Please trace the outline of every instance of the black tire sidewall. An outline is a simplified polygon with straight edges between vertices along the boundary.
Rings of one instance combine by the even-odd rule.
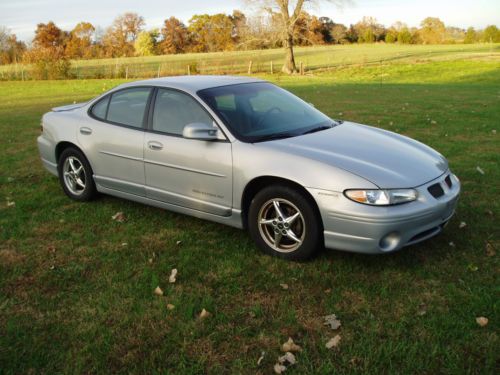
[[[248,226],[250,234],[255,243],[266,253],[280,258],[299,261],[311,258],[317,250],[323,246],[323,234],[321,220],[313,202],[296,189],[288,186],[277,185],[273,185],[263,189],[256,194],[251,202],[248,214]],[[302,212],[306,226],[306,235],[301,246],[294,251],[288,253],[276,251],[266,243],[259,231],[259,224],[257,223],[258,213],[264,203],[274,198],[283,198],[293,203]]]
[[[59,180],[63,190],[67,196],[74,200],[79,201],[87,201],[91,200],[95,197],[96,193],[96,189],[95,184],[93,178],[93,172],[91,167],[87,159],[83,153],[79,150],[73,147],[69,147],[64,150],[61,154],[58,161],[58,170]],[[82,194],[78,195],[73,194],[67,187],[63,175],[63,169],[64,161],[71,156],[76,157],[81,163],[85,171],[86,179],[86,185],[84,190]]]

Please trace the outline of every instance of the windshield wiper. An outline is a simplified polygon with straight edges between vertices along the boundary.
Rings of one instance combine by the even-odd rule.
[[[274,134],[265,135],[258,137],[254,138],[251,142],[253,143],[265,141],[275,140],[293,137],[298,135],[299,134],[291,133],[278,133]]]
[[[322,125],[324,126],[319,126],[306,131],[301,134],[302,135],[309,134],[324,130],[330,129],[334,127],[336,125]]]

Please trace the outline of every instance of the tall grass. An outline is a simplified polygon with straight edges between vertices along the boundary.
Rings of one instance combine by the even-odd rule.
[[[186,54],[106,59],[80,60],[72,60],[70,78],[80,79],[97,78],[143,78],[189,74],[233,74],[278,73],[283,63],[283,49],[272,49],[270,50],[260,50]],[[379,45],[346,45],[303,47],[295,48],[297,64],[302,63],[307,71],[322,69],[322,70],[357,65],[368,65],[384,63],[417,63],[426,61],[466,59],[494,59],[500,57],[500,44],[448,45]],[[30,65],[13,64],[0,67],[0,80],[26,80],[33,79],[32,69]]]

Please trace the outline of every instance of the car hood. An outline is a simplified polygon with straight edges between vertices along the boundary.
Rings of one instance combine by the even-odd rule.
[[[269,147],[318,161],[347,171],[368,180],[380,188],[407,188],[419,186],[440,176],[448,169],[448,164],[445,158],[435,150],[417,141],[401,135],[373,127],[347,122],[329,129],[306,135],[279,140],[260,143],[265,147]],[[353,188],[363,188],[363,186],[353,186]]]

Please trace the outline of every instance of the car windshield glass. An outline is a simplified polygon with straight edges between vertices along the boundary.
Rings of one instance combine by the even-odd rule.
[[[259,82],[224,86],[201,90],[198,94],[217,114],[225,123],[236,138],[245,142],[256,142],[291,137],[326,129],[335,124],[332,120],[309,104],[287,91],[269,83]]]

